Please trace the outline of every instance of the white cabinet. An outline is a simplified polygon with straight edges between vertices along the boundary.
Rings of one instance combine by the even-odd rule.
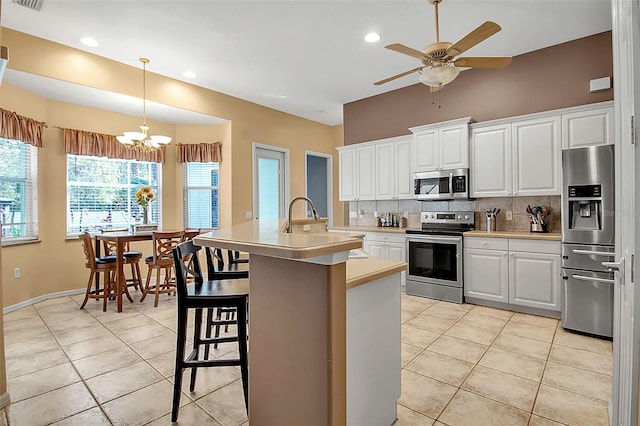
[[[393,199],[395,196],[395,163],[394,159],[395,153],[395,147],[394,143],[381,143],[375,145],[376,155],[376,168],[376,195],[375,199],[378,200]]]
[[[469,125],[473,120],[468,116],[467,118],[448,121],[432,125],[428,125],[410,128],[413,134],[415,157],[412,167],[414,171],[426,171],[446,169],[469,168]]]
[[[566,114],[562,114],[562,149],[568,149],[610,144],[614,144],[613,125],[613,107],[600,107]]]
[[[551,117],[513,122],[512,127],[513,195],[529,196],[540,195],[561,195],[561,179],[562,175],[561,164],[560,115]]]
[[[394,155],[395,165],[395,197],[398,199],[409,199],[413,198],[413,185],[411,169],[411,165],[413,149],[413,142],[412,137],[408,136],[408,137],[396,141],[394,145],[395,151]]]
[[[512,196],[561,195],[561,164],[560,115],[546,117],[488,125],[474,126],[471,132],[470,151],[471,197],[497,197]]]
[[[512,191],[511,154],[511,124],[506,124],[474,128],[471,133],[470,156],[470,181],[471,193],[473,197],[491,197],[510,196]]]
[[[383,259],[396,260],[406,262],[406,241],[404,233],[382,232],[366,232],[363,248],[370,256]],[[406,276],[406,272],[401,272],[401,284],[404,289],[405,286]]]
[[[356,148],[357,174],[356,184],[357,192],[357,200],[375,200],[376,191],[375,146],[365,146]]]
[[[464,261],[464,293],[466,297],[535,308],[551,311],[560,311],[560,270],[561,262],[559,241],[547,241],[516,239],[471,237],[465,238]]]
[[[508,293],[509,289],[508,240],[504,239],[465,238],[464,247],[464,296],[507,303],[509,299]]]
[[[561,294],[560,285],[561,260],[560,253],[561,247],[559,242],[547,241],[531,241],[510,239],[509,262],[509,303],[525,306],[555,311],[561,311],[560,298]]]
[[[339,172],[340,176],[339,183],[339,201],[354,201],[357,197],[357,173],[356,148],[344,149],[339,151]]]

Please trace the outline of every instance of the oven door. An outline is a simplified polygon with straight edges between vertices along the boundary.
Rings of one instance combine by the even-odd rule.
[[[421,234],[420,235],[407,235],[407,259],[408,265],[407,280],[457,287],[462,287],[462,236],[448,236]]]

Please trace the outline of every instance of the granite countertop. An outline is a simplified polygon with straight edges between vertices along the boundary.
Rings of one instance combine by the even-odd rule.
[[[194,242],[199,245],[212,246],[225,249],[237,250],[259,255],[289,259],[306,259],[318,256],[326,255],[362,248],[362,240],[349,235],[325,232],[319,233],[295,233],[291,234],[280,232],[281,225],[279,221],[260,220],[247,222],[222,229],[205,233],[194,238]]]
[[[500,238],[525,239],[555,241],[561,241],[561,233],[541,233],[522,231],[499,231],[487,232],[483,230],[466,231],[463,235],[465,237]]]
[[[360,232],[381,232],[396,233],[400,233],[404,234],[408,229],[421,229],[419,228],[409,228],[387,227],[363,226],[333,226],[328,229],[339,230],[351,231]]]

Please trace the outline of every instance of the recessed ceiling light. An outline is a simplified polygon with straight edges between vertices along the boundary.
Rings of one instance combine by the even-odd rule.
[[[196,77],[196,74],[194,72],[190,71],[186,71],[182,74],[185,78],[189,78],[192,79]]]
[[[366,35],[364,39],[368,42],[370,43],[374,43],[379,41],[381,37],[378,33],[372,32]]]
[[[90,37],[82,37],[80,41],[84,44],[91,47],[97,47],[99,44],[96,40]]]

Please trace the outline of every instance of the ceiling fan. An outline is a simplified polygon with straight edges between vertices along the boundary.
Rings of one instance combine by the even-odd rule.
[[[422,62],[421,66],[373,83],[377,86],[416,72],[421,73],[419,78],[422,83],[431,87],[431,91],[436,91],[456,78],[460,71],[458,67],[489,68],[505,68],[511,61],[512,57],[465,57],[456,59],[454,58],[483,41],[501,30],[499,25],[490,21],[485,22],[455,43],[441,42],[439,36],[439,26],[438,5],[444,0],[428,0],[435,8],[435,30],[436,42],[426,46],[422,52],[398,43],[387,45],[386,48],[418,59]]]

